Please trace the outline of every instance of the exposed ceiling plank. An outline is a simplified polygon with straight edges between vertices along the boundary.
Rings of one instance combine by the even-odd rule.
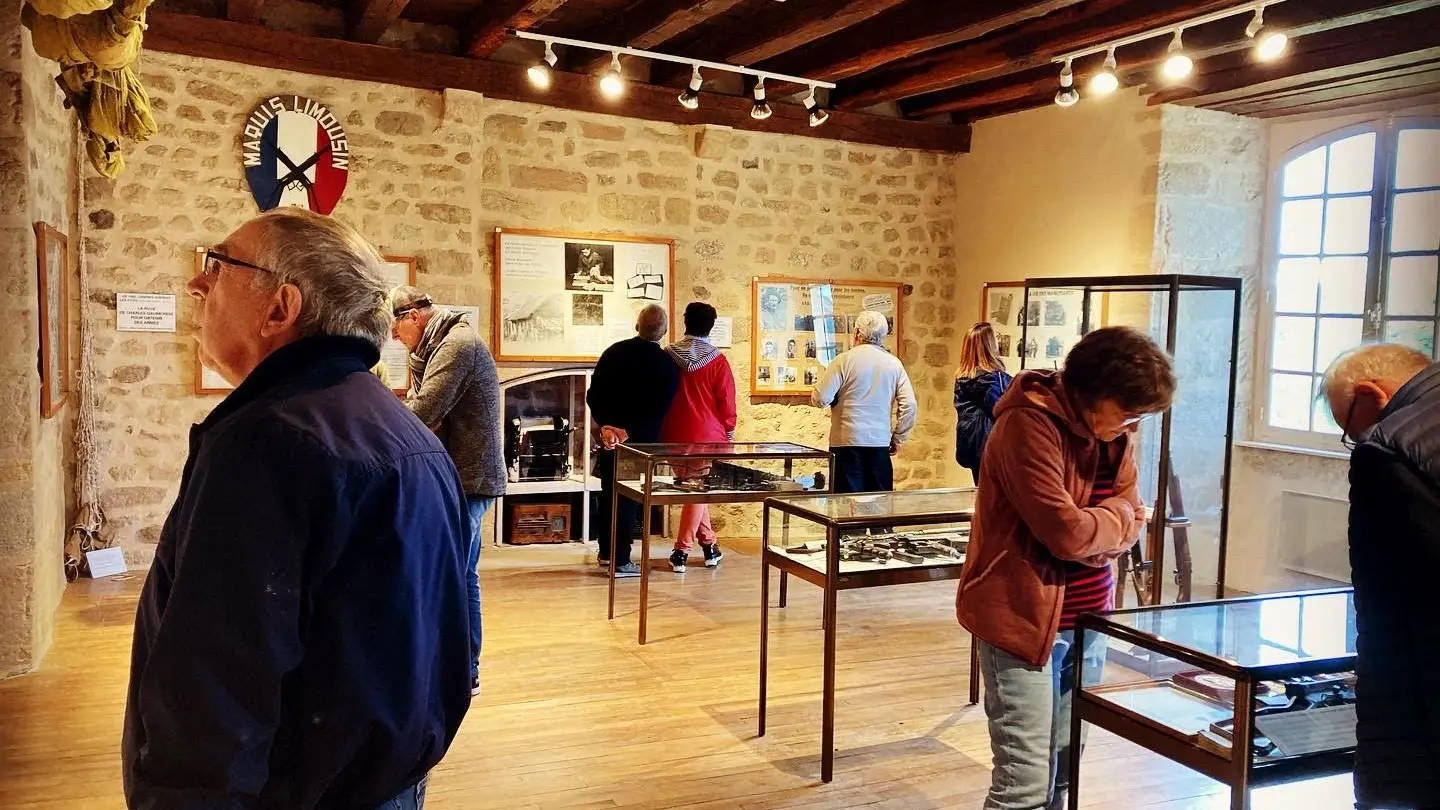
[[[567,0],[487,0],[480,9],[466,33],[466,52],[470,57],[481,58],[487,57],[501,46],[508,36],[511,29],[526,30],[536,25],[565,3]]]
[[[231,21],[253,25],[259,25],[265,0],[226,0],[226,18]]]
[[[744,17],[743,21],[731,25],[726,17],[712,21],[711,26],[725,25],[723,29],[712,31],[709,26],[699,26],[685,37],[684,45],[676,49],[678,53],[698,59],[741,65],[747,65],[772,58],[858,24],[900,4],[903,0],[844,0],[837,6],[835,0],[789,0],[784,3],[770,3]],[[689,69],[682,66],[666,66],[651,75],[656,84],[680,85],[689,79]]]
[[[1329,115],[1339,111],[1350,111],[1361,109],[1371,112],[1396,111],[1421,106],[1433,105],[1440,106],[1440,93],[1419,88],[1406,88],[1359,97],[1351,97],[1325,101],[1310,101],[1301,108],[1286,107],[1251,113],[1254,117],[1267,118],[1283,116],[1296,116],[1315,117]],[[1216,107],[1222,111],[1230,111],[1223,107]]]
[[[482,93],[491,98],[538,103],[581,111],[684,124],[710,124],[748,130],[799,135],[893,147],[964,153],[969,150],[969,127],[898,120],[836,110],[822,128],[810,128],[806,111],[798,105],[773,103],[774,115],[763,122],[749,118],[751,103],[741,98],[709,96],[699,110],[687,111],[675,103],[672,89],[631,82],[623,102],[607,102],[596,93],[590,77],[558,72],[549,91],[542,93],[531,88],[519,66],[494,62],[329,39],[315,38],[210,18],[150,10],[145,42],[147,49],[327,76],[435,90],[454,88]]]
[[[375,43],[399,16],[407,4],[409,0],[353,0],[347,9],[347,38],[354,41],[369,43]]]
[[[743,0],[632,0],[623,10],[613,16],[613,22],[597,35],[580,37],[610,44],[645,49],[653,49],[660,44],[713,17],[723,14]],[[584,57],[574,63],[574,70],[581,73],[593,73],[602,70],[610,61],[610,55],[587,51]]]
[[[1095,0],[1083,6],[1059,12],[966,47],[949,48],[904,61],[844,86],[836,102],[841,107],[854,109],[955,87],[1045,65],[1057,56],[1070,51],[1103,45],[1107,41],[1150,29],[1162,29],[1199,14],[1234,7],[1233,0],[1206,0],[1198,4],[1157,9],[1153,0]],[[1440,4],[1440,0],[1412,0],[1400,3],[1370,0],[1317,0],[1305,3],[1283,3],[1267,11],[1267,21],[1293,29],[1297,36],[1404,14]],[[1187,46],[1198,49],[1235,47],[1244,43],[1240,33],[1247,19],[1243,15],[1199,28],[1187,35]],[[1124,49],[1121,59],[1130,63],[1160,61],[1169,41],[1162,35]]]
[[[865,22],[760,64],[765,69],[837,81],[880,68],[890,63],[943,47],[968,42],[1058,11],[1079,7],[1081,0],[951,0],[937,3],[924,0],[910,0]]]
[[[1435,92],[1440,86],[1440,66],[1432,66],[1430,70],[1376,78],[1358,82],[1339,82],[1331,86],[1311,88],[1305,91],[1277,97],[1249,100],[1225,106],[1237,114],[1254,115],[1269,112],[1307,108],[1311,105],[1341,101],[1359,105],[1365,103],[1365,99],[1380,96],[1392,97],[1396,94],[1422,95]]]

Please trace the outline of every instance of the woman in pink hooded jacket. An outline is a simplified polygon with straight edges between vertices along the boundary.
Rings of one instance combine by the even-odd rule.
[[[684,311],[685,338],[667,349],[680,370],[680,385],[661,427],[660,441],[667,443],[720,443],[732,441],[737,420],[735,380],[727,359],[708,339],[716,319],[715,307],[699,302],[691,302]],[[688,553],[698,538],[707,568],[717,566],[722,557],[709,517],[708,507],[703,504],[688,504],[683,507],[680,524],[670,561],[674,572],[683,573],[687,570]],[[708,473],[708,465],[698,465],[692,468],[676,468],[677,476],[703,475]]]

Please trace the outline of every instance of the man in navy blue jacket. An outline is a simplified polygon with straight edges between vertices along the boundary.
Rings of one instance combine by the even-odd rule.
[[[464,554],[467,530],[464,495],[455,467],[435,436],[370,371],[391,328],[380,256],[354,231],[335,220],[288,208],[267,213],[240,228],[207,255],[204,270],[187,288],[199,303],[200,359],[237,387],[191,434],[189,456],[138,607],[123,744],[124,783],[128,805],[139,810],[365,810],[421,808],[427,775],[447,750],[470,703],[470,648]]]

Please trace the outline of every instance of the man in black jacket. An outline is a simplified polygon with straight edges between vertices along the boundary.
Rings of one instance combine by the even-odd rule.
[[[668,317],[663,307],[651,304],[642,309],[637,318],[635,337],[615,343],[606,349],[595,366],[587,398],[595,422],[601,426],[602,448],[598,456],[596,472],[602,483],[597,519],[599,523],[599,564],[608,569],[614,548],[615,577],[639,577],[639,566],[631,561],[632,535],[639,521],[639,506],[627,498],[619,498],[615,522],[617,538],[611,536],[615,454],[614,449],[620,443],[645,443],[657,441],[661,422],[669,408],[679,383],[677,367],[660,344],[668,332]]]
[[[1433,594],[1440,565],[1440,366],[1421,353],[1402,346],[1379,344],[1354,349],[1337,359],[1326,373],[1325,390],[1332,413],[1351,448],[1349,541],[1357,625],[1357,743],[1354,773],[1356,796],[1361,808],[1440,808],[1440,617]]]
[[[466,530],[465,498],[456,469],[436,437],[370,371],[391,328],[380,256],[353,230],[333,219],[290,208],[269,212],[247,223],[207,254],[203,270],[186,288],[198,302],[200,356],[237,388],[191,431],[189,456],[138,605],[122,751],[126,800],[136,810],[369,810],[415,810],[423,805],[427,775],[445,754],[469,706],[469,627],[464,569]]]

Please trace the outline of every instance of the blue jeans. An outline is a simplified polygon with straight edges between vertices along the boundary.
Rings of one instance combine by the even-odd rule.
[[[378,810],[423,810],[428,779],[428,775],[420,780],[417,784],[402,791],[396,796],[384,802],[375,809]]]
[[[467,576],[470,616],[472,665],[471,670],[472,682],[478,680],[478,664],[482,643],[482,627],[480,589],[478,577],[478,564],[482,545],[481,528],[484,516],[494,505],[496,498],[488,496],[467,496],[470,526],[470,539],[467,556],[468,561]]]
[[[1074,655],[1074,630],[1057,633],[1049,662],[1039,668],[976,638],[984,687],[984,706],[988,720],[993,758],[992,784],[982,810],[1062,810],[1066,806],[1072,693],[1075,683],[1077,658],[1082,658],[1081,676],[1085,685],[1099,684],[1103,670],[1107,639],[1101,634],[1087,634],[1083,656]]]

